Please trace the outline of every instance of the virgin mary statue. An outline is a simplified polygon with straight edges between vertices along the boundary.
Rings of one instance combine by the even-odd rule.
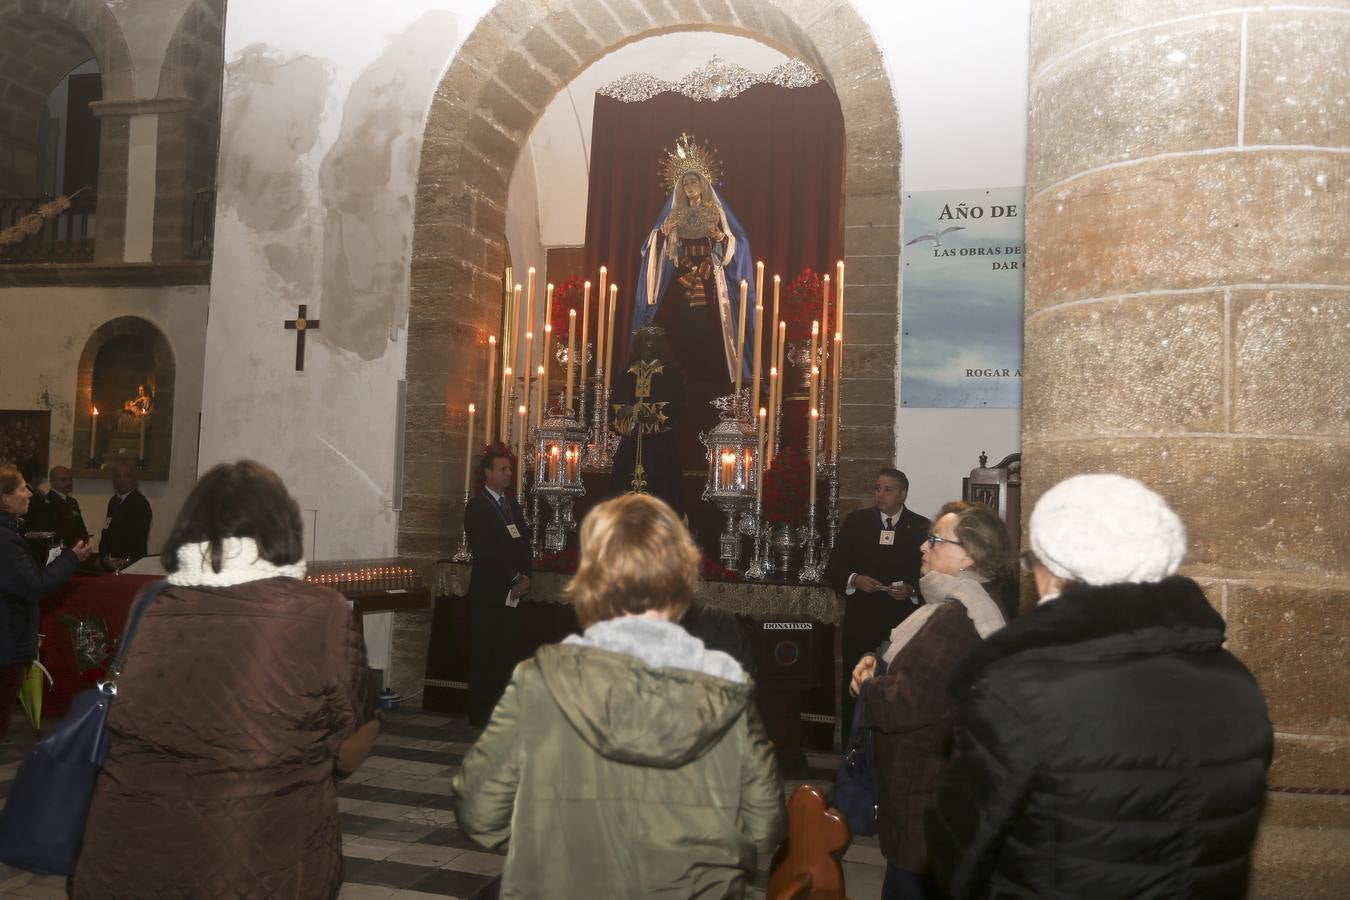
[[[629,346],[641,328],[655,323],[664,328],[673,352],[689,379],[691,402],[707,388],[707,399],[730,392],[735,372],[741,279],[748,283],[746,335],[754,334],[754,269],[748,238],[735,216],[716,194],[717,162],[711,149],[682,134],[661,168],[669,196],[643,247]],[[751,353],[747,353],[743,376],[749,383]]]

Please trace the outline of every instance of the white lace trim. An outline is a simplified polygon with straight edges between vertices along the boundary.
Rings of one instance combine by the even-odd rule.
[[[216,573],[211,567],[211,546],[209,541],[180,547],[177,554],[178,569],[167,577],[168,584],[182,586],[227,587],[275,577],[287,577],[304,580],[307,566],[303,560],[293,564],[279,566],[259,557],[256,542],[251,538],[226,538],[222,543],[222,570]]]

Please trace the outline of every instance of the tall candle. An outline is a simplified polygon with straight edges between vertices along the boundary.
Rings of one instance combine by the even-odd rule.
[[[778,324],[778,349],[776,363],[779,372],[778,387],[778,398],[775,409],[780,411],[783,407],[783,394],[787,377],[785,362],[786,322],[781,319]]]
[[[96,458],[96,436],[97,432],[99,411],[96,406],[91,406],[90,432],[89,449],[89,457],[91,460]]]
[[[541,419],[546,413],[548,408],[548,392],[550,369],[550,360],[552,353],[552,327],[551,320],[544,325],[545,336],[542,363],[539,367],[540,381],[540,415]]]
[[[547,372],[545,366],[541,364],[537,367],[536,374],[536,378],[540,386],[541,394],[538,402],[535,406],[534,419],[534,424],[537,426],[541,425],[545,416],[546,408],[546,398],[545,394],[547,382]]]
[[[598,305],[597,314],[597,325],[595,351],[595,365],[597,373],[605,368],[603,349],[605,342],[606,305],[607,299],[605,287],[607,275],[607,269],[602,266],[600,270],[600,279],[598,287],[597,300]]]
[[[489,336],[489,366],[487,382],[484,435],[484,445],[491,444],[493,440],[493,411],[494,403],[497,345],[496,336]]]
[[[469,495],[471,488],[471,472],[473,452],[475,405],[471,402],[468,406],[468,423],[466,439],[464,474],[464,494]]]
[[[553,283],[546,283],[546,300],[545,323],[551,324],[553,319],[552,314],[554,287]]]
[[[146,415],[142,413],[137,416],[139,423],[139,439],[138,460],[145,460],[145,443]]]
[[[509,359],[509,353],[511,346],[514,318],[514,308],[512,302],[513,295],[512,286],[512,268],[508,266],[505,270],[503,282],[503,305],[501,325],[503,364]],[[502,417],[505,418],[505,411]]]
[[[809,408],[813,410],[818,410],[819,388],[820,370],[818,366],[812,366],[810,370],[809,381]]]
[[[516,494],[517,502],[523,503],[523,478],[525,463],[525,449],[527,426],[527,406],[523,404],[518,407],[519,421],[519,434],[517,442],[517,455]]]
[[[764,264],[762,260],[756,263],[755,300],[756,305],[763,305],[764,302],[763,295]]]
[[[843,332],[844,317],[844,290],[845,286],[844,281],[845,265],[843,260],[838,260],[836,268],[836,279],[835,283],[836,297],[836,320],[838,324],[837,330]]]
[[[764,442],[767,411],[764,407],[760,407],[758,417],[756,461],[756,501],[762,501],[765,446]]]
[[[524,348],[524,356],[521,369],[523,385],[522,389],[523,395],[521,399],[528,409],[531,405],[532,379],[533,372],[532,357],[533,335],[528,329],[525,333]]]
[[[509,410],[506,404],[506,399],[509,395],[509,385],[513,379],[513,368],[509,365],[503,367],[503,400],[500,427],[499,441],[504,444],[508,444],[509,426]]]
[[[823,276],[821,326],[821,334],[827,336],[830,334],[829,324],[830,314],[831,276],[827,274]],[[826,346],[822,343],[821,349],[823,357]]]
[[[589,316],[589,300],[591,288],[591,281],[584,281],[582,328],[581,335],[578,386],[584,395],[586,388],[587,355]]]
[[[605,353],[604,392],[608,395],[611,381],[613,348],[615,341],[615,314],[617,303],[617,285],[612,284],[609,288],[609,298],[608,302]]]
[[[833,364],[834,370],[830,384],[832,394],[830,410],[830,458],[832,462],[838,463],[839,398],[840,394],[840,357],[842,353],[842,333],[836,331],[834,339],[834,357]]]
[[[810,408],[816,408],[816,380],[819,370],[817,364],[817,352],[820,334],[820,325],[819,321],[812,321],[810,344],[810,354],[808,358],[808,364],[811,373],[810,388]]]
[[[769,457],[768,461],[770,466],[775,452],[775,444],[777,424],[777,395],[779,375],[777,367],[770,367],[769,390],[768,444],[766,450]]]
[[[781,279],[779,275],[773,275],[773,315],[771,321],[771,332],[770,339],[771,343],[770,366],[780,366],[778,342],[779,333],[776,324],[779,320],[779,306]]]
[[[734,381],[737,403],[743,385],[744,355],[746,339],[745,335],[747,314],[747,301],[748,285],[746,279],[741,279],[739,287],[739,301],[738,326],[736,334],[736,347],[735,362],[736,368]]]
[[[756,312],[754,334],[754,346],[753,351],[751,404],[752,409],[760,404],[761,368],[761,351],[762,337],[763,305],[757,302],[755,308]]]
[[[527,332],[532,331],[534,324],[534,306],[536,290],[536,269],[532,266],[528,268],[526,296],[526,311],[525,328]]]
[[[808,422],[809,436],[809,502],[810,506],[813,510],[816,502],[817,442],[817,426],[819,415],[817,408],[811,408],[810,417]]]
[[[576,351],[575,345],[576,327],[576,310],[572,308],[569,312],[567,367],[565,398],[566,413],[570,416],[572,412]]]

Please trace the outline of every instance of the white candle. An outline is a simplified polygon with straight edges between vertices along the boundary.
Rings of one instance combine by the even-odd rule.
[[[541,389],[541,395],[539,401],[535,406],[534,423],[536,426],[541,425],[545,416],[546,408],[546,399],[545,394],[547,383],[547,373],[544,365],[540,364],[536,370],[536,377]]]
[[[509,411],[503,402],[500,427],[499,442],[506,444],[509,431]],[[513,370],[511,366],[505,366],[503,369],[503,385],[509,385],[513,378]],[[507,392],[504,389],[503,394]]]
[[[765,446],[764,442],[767,411],[764,407],[759,408],[756,451],[756,495],[757,501],[762,501]]]
[[[539,367],[540,383],[540,419],[546,414],[549,400],[548,393],[550,368],[550,359],[552,352],[552,328],[551,320],[544,325],[545,336],[542,363]]]
[[[471,402],[468,406],[468,421],[465,454],[464,477],[464,494],[469,495],[471,488],[471,471],[473,454],[473,444],[475,405]]]
[[[146,420],[147,416],[143,413],[139,413],[137,417],[139,421],[139,441],[138,460],[145,460],[145,438]]]
[[[523,503],[523,476],[525,464],[525,449],[527,426],[527,406],[523,404],[518,407],[520,433],[518,438],[517,447],[516,497],[518,502]]]
[[[764,309],[762,304],[756,303],[756,315],[754,333],[754,345],[753,349],[751,405],[752,409],[760,404],[761,367],[762,322]]]
[[[832,394],[830,411],[831,437],[830,457],[833,462],[838,463],[838,439],[839,417],[840,378],[841,370],[840,361],[842,354],[842,333],[837,331],[834,340],[834,372],[830,387]]]
[[[617,303],[617,285],[611,284],[609,288],[609,295],[606,334],[605,338],[604,393],[607,397],[609,392],[611,380],[613,347],[615,342],[615,314]]]
[[[572,308],[569,312],[567,367],[565,398],[565,405],[568,415],[572,413],[576,352],[575,342],[576,332],[576,310]]]
[[[606,292],[607,278],[607,270],[606,266],[601,266],[598,288],[597,335],[595,355],[597,371],[606,368],[603,351],[606,341],[605,327],[606,323],[606,305],[608,297]]]
[[[89,449],[89,457],[91,460],[96,458],[96,436],[97,432],[99,411],[96,406],[91,406],[90,432]]]
[[[809,435],[809,503],[813,510],[816,500],[817,426],[819,414],[817,409],[812,407],[808,423]]]
[[[747,299],[748,285],[746,279],[741,279],[739,287],[739,301],[738,326],[736,336],[736,347],[735,362],[736,368],[734,381],[735,389],[735,395],[738,399],[743,385],[743,374],[745,357],[744,352],[746,340]]]
[[[770,367],[769,386],[769,394],[768,441],[766,449],[769,458],[766,463],[771,466],[774,453],[776,434],[777,410],[777,396],[779,375],[777,367]]]
[[[487,382],[485,412],[484,445],[491,444],[493,439],[493,416],[495,387],[497,340],[495,336],[489,336],[489,366]]]
[[[578,387],[583,393],[586,389],[587,354],[589,317],[589,300],[591,288],[591,281],[584,281],[582,324],[579,366]]]
[[[522,366],[523,391],[522,401],[528,410],[531,405],[531,397],[533,368],[531,363],[532,355],[533,336],[532,331],[525,331],[523,368]]]

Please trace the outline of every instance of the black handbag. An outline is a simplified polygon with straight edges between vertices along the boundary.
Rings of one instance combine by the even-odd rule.
[[[45,874],[63,875],[72,873],[78,857],[95,782],[109,751],[109,736],[106,725],[110,705],[117,692],[116,681],[126,657],[131,639],[152,599],[165,587],[163,580],[148,587],[136,601],[125,628],[116,658],[109,667],[107,680],[77,695],[64,719],[30,751],[20,765],[0,815],[0,861],[24,870]]]
[[[856,700],[849,735],[835,778],[832,805],[843,814],[853,835],[872,836],[878,832],[878,801],[879,793],[876,774],[874,737],[872,729],[866,725],[864,697],[860,694]]]

